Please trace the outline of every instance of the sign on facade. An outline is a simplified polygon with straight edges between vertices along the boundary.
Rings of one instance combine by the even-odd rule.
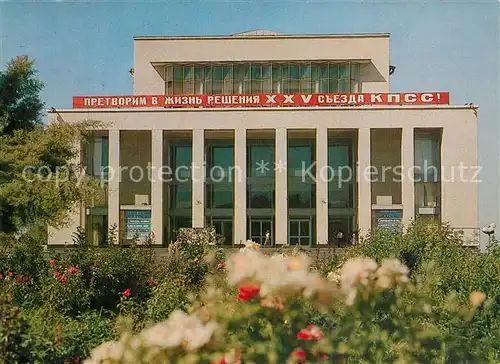
[[[127,240],[132,240],[137,238],[141,240],[145,240],[150,236],[151,228],[151,211],[145,210],[126,210],[125,213],[125,232]]]
[[[303,93],[287,94],[256,94],[244,95],[240,94],[218,95],[180,95],[176,96],[154,95],[112,96],[73,96],[73,108],[169,108],[192,107],[275,107],[290,106],[301,107],[324,106],[355,106],[426,105],[449,104],[449,92],[428,92],[426,93],[347,93],[325,94],[307,94]]]
[[[383,229],[393,231],[398,231],[401,227],[401,221],[402,215],[401,211],[393,210],[383,210],[379,211],[376,211],[376,225],[378,229]]]

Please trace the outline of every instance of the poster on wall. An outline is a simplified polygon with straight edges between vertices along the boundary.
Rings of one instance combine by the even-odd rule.
[[[405,105],[428,105],[449,104],[450,97],[448,92],[417,92],[413,93],[300,93],[280,94],[276,93],[262,94],[229,94],[209,95],[205,94],[197,95],[141,95],[119,96],[73,96],[73,108],[177,108],[208,107],[281,107],[285,106],[300,107],[335,106],[376,106]]]
[[[143,210],[126,210],[125,213],[125,238],[128,240],[132,240],[137,238],[141,240],[148,238],[151,230],[151,211]]]
[[[376,225],[378,229],[382,229],[392,231],[397,231],[401,229],[401,223],[402,215],[401,211],[395,210],[382,210],[376,212]]]

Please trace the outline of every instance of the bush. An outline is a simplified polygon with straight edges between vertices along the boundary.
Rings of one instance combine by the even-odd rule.
[[[116,338],[114,327],[115,322],[113,318],[98,312],[88,312],[74,318],[68,316],[50,307],[42,307],[34,310],[29,310],[25,312],[26,319],[29,325],[29,331],[25,341],[31,353],[33,362],[46,363],[62,363],[66,361],[75,362],[82,361],[85,357],[89,355],[89,350],[93,345],[98,345],[104,341]]]
[[[379,261],[385,258],[396,257],[408,266],[412,277],[422,282],[420,289],[427,295],[429,302],[440,316],[436,324],[443,333],[454,336],[460,332],[461,338],[457,345],[446,348],[451,361],[458,360],[455,355],[462,355],[462,360],[469,355],[486,358],[493,353],[500,353],[500,280],[500,250],[497,246],[485,254],[463,247],[461,237],[446,225],[429,224],[422,221],[415,221],[404,234],[397,234],[380,231],[373,233],[365,242],[347,250],[345,254],[345,259],[357,256],[369,256]],[[474,290],[484,292],[490,299],[488,309],[479,309],[473,322],[464,329],[455,323],[447,312],[450,299],[456,300],[458,305],[468,303],[470,292]],[[464,353],[464,348],[470,349],[468,353]]]
[[[104,344],[94,350],[87,364],[108,363],[141,363],[202,362],[225,363],[247,362],[260,363],[353,362],[395,362],[404,363],[427,362],[449,362],[451,351],[457,349],[457,357],[468,362],[483,362],[485,355],[466,353],[460,335],[440,332],[438,324],[441,312],[435,312],[427,296],[422,293],[419,281],[411,282],[408,268],[395,259],[384,259],[379,265],[372,258],[360,257],[347,260],[341,268],[337,280],[328,281],[309,269],[311,259],[303,254],[289,256],[277,255],[269,258],[250,246],[230,257],[227,263],[227,283],[238,291],[230,289],[225,293],[210,285],[200,299],[191,306],[188,312],[174,311],[166,321],[145,329],[136,335],[125,334],[119,340]],[[457,302],[449,305],[446,313],[457,327],[468,328],[479,310],[487,310],[490,304],[483,292],[473,292],[464,306]],[[336,320],[331,327],[323,327],[310,321],[312,312],[327,314]],[[233,291],[237,296],[228,296]]]
[[[3,290],[0,293],[0,363],[29,363],[32,359],[30,349],[26,345],[26,338],[28,335],[28,325],[22,316],[21,311],[18,307],[12,305],[12,297]]]

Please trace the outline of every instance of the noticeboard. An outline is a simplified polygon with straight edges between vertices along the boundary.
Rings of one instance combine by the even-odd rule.
[[[125,232],[127,240],[132,240],[136,238],[142,239],[146,239],[149,237],[151,230],[151,211],[145,210],[126,210],[125,213]]]
[[[401,229],[401,223],[402,215],[401,211],[395,210],[381,210],[376,212],[376,228],[381,229],[393,231],[397,231]]]

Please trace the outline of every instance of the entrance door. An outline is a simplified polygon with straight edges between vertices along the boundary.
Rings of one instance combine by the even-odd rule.
[[[328,228],[329,240],[328,239],[329,244],[340,246],[346,245],[350,240],[353,230],[351,221],[352,219],[348,217],[340,217],[334,218],[329,220]]]
[[[249,234],[251,240],[264,246],[265,240],[265,236],[268,231],[270,232],[271,240],[271,245],[273,245],[273,236],[274,238],[272,219],[250,219]]]
[[[293,219],[289,221],[289,245],[301,245],[310,246],[312,242],[312,236],[311,221],[307,219]]]
[[[223,238],[223,244],[228,245],[232,245],[233,241],[233,231],[232,220],[224,219],[212,219],[211,224],[215,229],[217,235]]]
[[[88,239],[92,245],[97,246],[104,246],[107,244],[108,220],[107,215],[90,214],[86,216],[86,234]]]

